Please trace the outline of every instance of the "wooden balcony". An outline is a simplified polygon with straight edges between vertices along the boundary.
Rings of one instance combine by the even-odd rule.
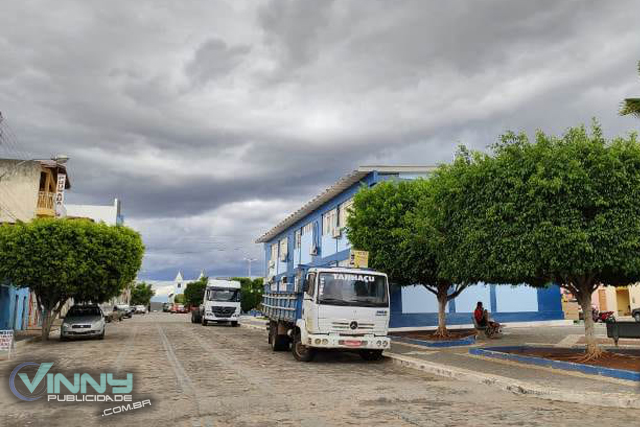
[[[40,217],[55,217],[55,210],[54,199],[55,193],[51,192],[43,191],[39,191],[37,204],[36,215]]]

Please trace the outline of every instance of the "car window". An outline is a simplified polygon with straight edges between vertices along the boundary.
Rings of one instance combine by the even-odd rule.
[[[101,315],[101,310],[97,307],[77,307],[73,306],[67,314],[67,317],[71,317],[92,316],[97,316]]]

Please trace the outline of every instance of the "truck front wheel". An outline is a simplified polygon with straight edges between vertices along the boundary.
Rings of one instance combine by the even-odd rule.
[[[303,345],[301,341],[301,335],[299,331],[296,331],[293,342],[292,347],[292,353],[295,359],[299,361],[306,362],[312,361],[315,355],[315,350],[314,348]]]
[[[364,360],[371,361],[376,361],[381,359],[382,357],[383,350],[361,350],[360,355]]]

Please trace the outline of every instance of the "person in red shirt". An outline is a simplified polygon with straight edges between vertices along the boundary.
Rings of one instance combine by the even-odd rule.
[[[487,310],[483,308],[483,304],[479,301],[476,308],[474,312],[474,317],[478,326],[479,327],[486,328],[487,336],[492,336],[500,331],[501,325],[497,322],[490,320],[489,314]]]
[[[474,313],[475,320],[479,327],[486,327],[488,324],[488,316],[486,311],[483,307],[483,303],[479,301],[475,310]]]

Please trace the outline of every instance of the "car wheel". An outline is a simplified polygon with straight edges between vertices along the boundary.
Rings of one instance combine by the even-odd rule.
[[[206,319],[203,316],[201,324],[204,326],[207,326],[208,323]]]
[[[303,345],[301,341],[301,336],[300,332],[296,332],[291,349],[294,357],[297,361],[306,362],[312,361],[315,356],[316,349]]]
[[[232,327],[236,327],[238,326],[238,322],[236,321],[231,321],[231,325]]]
[[[371,361],[376,361],[381,359],[383,351],[381,350],[361,350],[360,355],[364,360]]]
[[[105,332],[103,329],[103,331],[98,337],[98,339],[103,340],[105,337]]]
[[[636,313],[634,316],[634,318],[636,322],[640,322],[640,313]]]
[[[60,341],[66,341],[69,339],[65,336],[61,335],[60,337]]]

